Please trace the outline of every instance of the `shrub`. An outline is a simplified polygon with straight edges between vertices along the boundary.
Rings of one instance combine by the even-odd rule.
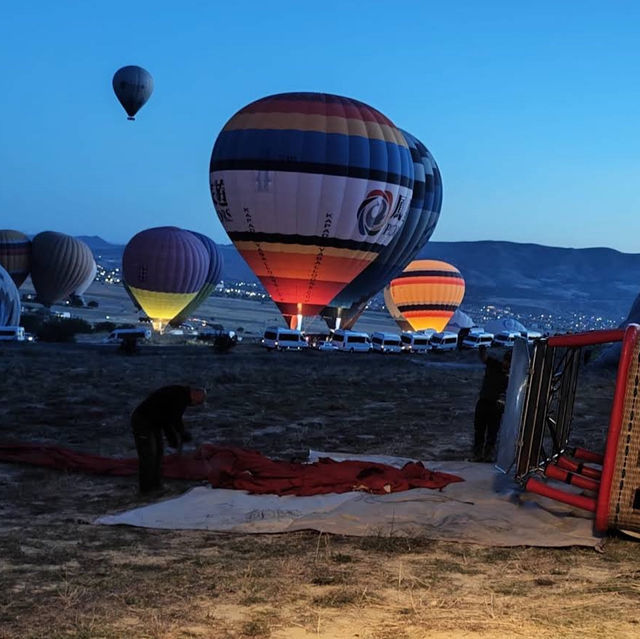
[[[42,324],[36,332],[37,337],[40,341],[47,342],[71,342],[75,341],[75,335],[79,333],[91,333],[92,329],[91,324],[82,319],[76,318],[67,319],[59,318],[51,318]]]
[[[94,332],[105,332],[110,333],[116,328],[116,324],[114,322],[106,321],[101,321],[103,322],[98,322],[94,324],[93,328]]]

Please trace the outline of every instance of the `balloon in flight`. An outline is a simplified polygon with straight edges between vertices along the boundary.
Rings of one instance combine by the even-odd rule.
[[[465,282],[460,272],[453,265],[437,260],[415,260],[396,278],[391,281],[389,288],[391,298],[403,318],[417,331],[432,328],[438,331],[442,331],[463,299],[465,290]]]
[[[31,266],[31,241],[24,233],[14,230],[5,229],[0,231],[0,264],[11,276],[17,287],[20,287],[29,274]]]
[[[32,241],[32,256],[31,277],[36,292],[37,300],[45,306],[50,306],[54,303],[66,298],[88,279],[95,265],[95,261],[91,250],[86,243],[76,238],[62,233],[51,231],[47,231],[37,234]]]
[[[154,87],[153,79],[150,73],[140,66],[130,65],[121,68],[117,70],[113,77],[112,82],[113,89],[116,96],[128,115],[128,120],[134,120],[137,113],[147,101],[151,95]]]
[[[316,315],[388,245],[402,226],[411,197],[413,185],[413,164],[407,142],[398,128],[379,111],[357,100],[323,93],[284,93],[259,99],[238,111],[226,124],[216,139],[210,162],[210,186],[215,209],[230,238],[292,326],[304,316]]]

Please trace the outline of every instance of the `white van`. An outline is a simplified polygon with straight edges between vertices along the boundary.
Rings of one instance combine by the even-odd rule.
[[[542,333],[538,331],[534,330],[527,330],[525,331],[521,331],[520,334],[523,338],[527,339],[528,344],[534,344],[535,340],[543,337]]]
[[[512,348],[517,337],[522,337],[520,332],[506,331],[502,331],[495,334],[493,341],[493,346],[500,346],[510,348]]]
[[[445,351],[456,350],[458,339],[457,333],[445,331],[436,333],[431,336],[430,343],[432,351]]]
[[[25,341],[25,334],[24,327],[18,326],[2,326],[0,329],[0,341]]]
[[[372,350],[383,353],[398,353],[402,352],[402,344],[401,337],[397,334],[382,332],[374,332],[371,336],[371,342]]]
[[[308,344],[301,331],[282,327],[270,327],[265,330],[260,344],[268,350],[302,350],[308,348]]]
[[[412,353],[426,353],[431,349],[430,342],[430,338],[436,331],[433,329],[426,329],[425,331],[415,332],[402,332],[401,337],[402,347],[404,351]]]
[[[338,350],[352,352],[369,352],[371,349],[371,343],[368,333],[340,329],[333,332],[331,340]]]
[[[471,331],[462,341],[461,346],[465,348],[478,349],[482,346],[489,347],[492,345],[494,337],[492,333],[481,331]]]
[[[114,329],[108,336],[103,339],[103,343],[111,344],[120,343],[125,339],[133,338],[138,339],[147,340],[151,339],[152,331],[148,328],[123,328],[119,329]]]

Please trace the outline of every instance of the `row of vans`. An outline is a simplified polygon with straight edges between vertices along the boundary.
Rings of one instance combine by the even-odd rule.
[[[458,349],[458,333],[429,330],[418,332],[404,332],[400,335],[384,332],[367,333],[340,329],[333,332],[329,340],[317,342],[316,347],[320,350],[334,350],[350,352],[363,352],[398,353],[403,352],[418,353],[430,351],[445,351]],[[495,335],[477,329],[469,332],[460,343],[463,348],[476,349],[481,347],[500,346],[509,348],[514,345],[516,337],[526,337],[530,343],[543,335],[535,331],[527,331],[526,335],[514,332],[502,332]],[[262,345],[269,350],[303,350],[309,348],[308,340],[301,331],[280,327],[270,327],[265,330],[262,340]]]

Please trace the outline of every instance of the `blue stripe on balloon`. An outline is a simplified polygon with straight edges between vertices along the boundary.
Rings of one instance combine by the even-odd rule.
[[[284,161],[291,163],[328,165],[367,169],[373,172],[381,171],[413,180],[413,162],[408,148],[389,142],[355,135],[331,134],[313,131],[241,129],[221,132],[216,142],[212,156],[212,163],[219,167],[229,160],[252,159],[259,161]]]

